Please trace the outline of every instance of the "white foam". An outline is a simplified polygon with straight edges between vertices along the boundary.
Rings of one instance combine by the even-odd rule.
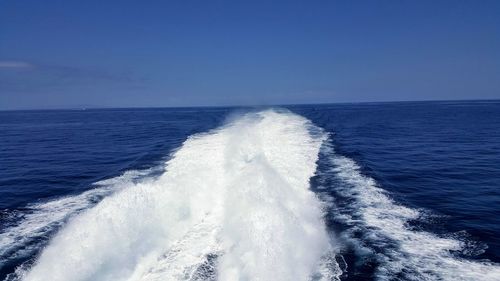
[[[27,206],[24,210],[12,214],[11,221],[18,220],[20,221],[4,229],[0,233],[0,268],[10,260],[20,258],[31,256],[40,246],[50,233],[59,227],[71,216],[94,205],[99,199],[110,194],[118,189],[127,187],[133,179],[149,173],[149,169],[142,171],[129,171],[118,177],[116,177],[111,180],[104,180],[94,184],[96,187],[76,196],[71,196],[60,198],[46,202],[32,204]]]
[[[165,172],[158,178],[128,186],[105,198],[94,207],[76,216],[55,236],[23,279],[27,281],[57,280],[199,280],[200,268],[207,264],[207,255],[218,255],[217,261],[210,264],[220,280],[309,280],[313,276],[326,277],[325,268],[333,268],[328,279],[338,279],[338,266],[325,266],[325,258],[333,249],[322,219],[323,215],[321,203],[309,189],[309,179],[315,172],[319,150],[324,137],[309,133],[312,126],[306,119],[290,113],[270,111],[244,115],[217,130],[189,138],[167,163]],[[210,279],[208,275],[200,278]]]
[[[413,230],[408,226],[408,221],[419,218],[420,214],[418,210],[413,209],[397,204],[387,196],[384,190],[378,187],[373,179],[362,175],[357,164],[351,159],[334,154],[333,150],[327,146],[326,151],[330,155],[333,166],[333,173],[348,185],[338,187],[344,197],[355,199],[352,207],[353,213],[345,218],[352,225],[362,224],[365,237],[373,242],[383,245],[387,239],[397,243],[396,248],[392,249],[390,244],[386,244],[384,253],[377,254],[380,259],[381,265],[378,269],[376,275],[379,280],[393,280],[395,276],[402,275],[404,280],[447,280],[454,281],[465,280],[469,281],[474,280],[486,281],[491,280],[500,280],[500,265],[489,262],[482,262],[463,259],[455,256],[450,252],[462,250],[464,246],[461,241],[450,238],[443,238],[429,232]]]

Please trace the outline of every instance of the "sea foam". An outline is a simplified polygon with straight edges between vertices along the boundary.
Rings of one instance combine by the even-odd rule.
[[[333,188],[345,200],[349,202],[336,215],[337,219],[350,226],[343,235],[358,247],[358,252],[374,252],[377,258],[378,265],[375,273],[375,280],[412,280],[419,281],[430,280],[468,281],[472,280],[491,281],[500,280],[500,265],[487,261],[474,261],[459,257],[458,253],[462,252],[466,246],[464,241],[451,237],[444,237],[428,232],[410,227],[409,223],[422,217],[421,211],[398,204],[391,198],[384,189],[380,188],[374,179],[364,175],[354,160],[335,153],[331,145],[324,145],[321,154],[330,161],[331,168],[324,176],[340,180]],[[369,248],[376,244],[377,250]]]
[[[223,126],[210,132],[192,136],[177,150],[166,164],[164,173],[158,177],[131,184],[106,197],[95,206],[75,216],[54,236],[30,270],[25,273],[22,279],[27,281],[50,280],[57,281],[114,280],[285,280],[336,279],[341,272],[329,255],[335,250],[323,221],[322,203],[309,188],[309,178],[314,175],[319,151],[325,136],[306,119],[291,113],[268,110],[244,115],[233,119]]]
[[[49,237],[63,225],[67,220],[81,212],[93,206],[103,198],[121,189],[131,186],[135,180],[144,176],[151,174],[152,169],[139,171],[135,170],[128,171],[120,176],[110,179],[97,182],[93,184],[93,188],[75,196],[67,196],[44,202],[29,204],[22,209],[15,212],[11,212],[6,220],[6,226],[0,231],[0,268],[12,261],[19,260],[25,260],[36,254]],[[10,274],[7,280],[16,280],[15,274]],[[22,272],[27,266],[23,264],[17,271]]]

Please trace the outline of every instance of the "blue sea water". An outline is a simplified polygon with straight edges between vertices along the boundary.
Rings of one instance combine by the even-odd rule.
[[[241,128],[236,144],[249,143],[223,155],[228,159],[248,148],[255,149],[254,135],[272,135],[265,126],[287,126],[299,117],[311,122],[308,128],[311,135],[324,134],[314,176],[310,179],[311,189],[320,200],[333,251],[328,255],[330,275],[324,274],[317,280],[499,280],[500,246],[500,101],[451,102],[409,102],[286,106],[276,110],[279,117],[265,113],[256,129]],[[47,276],[32,277],[35,273],[41,275],[45,264],[58,263],[43,256],[45,247],[59,243],[58,233],[71,233],[71,221],[74,226],[87,211],[109,202],[103,199],[170,172],[169,180],[176,182],[182,175],[182,170],[169,171],[169,166],[184,167],[188,172],[198,159],[178,164],[164,164],[169,160],[204,152],[183,143],[188,139],[203,139],[206,134],[247,114],[269,110],[257,108],[167,108],[163,109],[103,109],[0,112],[0,280],[49,280]],[[185,280],[214,280],[215,272],[226,264],[213,262],[225,254],[216,252],[205,255],[206,259]],[[144,280],[116,276],[84,267],[81,280]],[[281,151],[277,148],[272,150],[278,160],[294,162],[293,152]],[[204,171],[200,169],[180,181],[189,189],[188,179],[204,178]],[[264,205],[257,196],[245,210],[255,210]],[[100,231],[92,229],[92,221],[79,225],[90,228],[84,239]],[[124,220],[121,216],[111,213],[106,220]],[[121,267],[137,265],[137,260],[122,262]],[[289,165],[299,174],[306,168]],[[133,203],[128,203],[120,208],[134,208]],[[215,147],[202,147],[208,154]],[[462,279],[456,279],[456,273],[465,274]],[[148,224],[147,233],[155,232]],[[283,264],[293,266],[295,260]],[[308,204],[295,208],[306,209]]]

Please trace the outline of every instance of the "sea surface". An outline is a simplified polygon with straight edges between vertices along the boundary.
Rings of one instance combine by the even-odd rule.
[[[0,280],[68,280],[358,280],[500,280],[500,101],[445,101],[281,106],[260,108],[185,108],[0,111]]]

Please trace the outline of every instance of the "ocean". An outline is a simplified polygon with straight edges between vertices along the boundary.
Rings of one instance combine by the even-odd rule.
[[[306,105],[267,107],[113,109],[0,111],[0,280],[72,280],[463,280],[500,280],[500,101],[445,101]]]

